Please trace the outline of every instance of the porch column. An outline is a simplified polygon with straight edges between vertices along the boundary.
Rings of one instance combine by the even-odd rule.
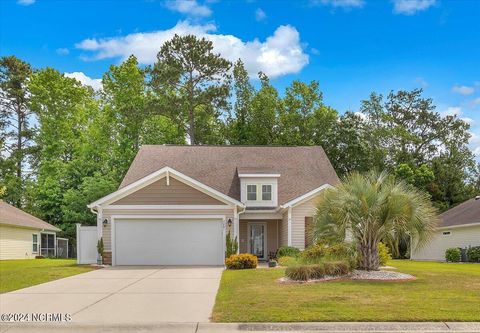
[[[238,209],[236,205],[235,204],[234,210],[233,229],[233,238],[237,240],[238,247],[237,252],[238,255],[240,247],[239,230],[239,218]]]
[[[98,207],[97,214],[97,237],[99,241],[103,236],[103,213],[102,208]]]
[[[287,221],[288,233],[288,246],[292,246],[292,206],[288,207],[288,211],[287,215],[288,217]]]

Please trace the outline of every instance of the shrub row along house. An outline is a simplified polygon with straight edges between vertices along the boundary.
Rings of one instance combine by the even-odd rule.
[[[90,204],[89,208],[97,214],[97,238],[104,241],[104,262],[113,265],[224,265],[226,235],[229,233],[238,240],[240,253],[253,253],[261,260],[265,260],[281,246],[288,245],[304,250],[308,242],[305,231],[315,213],[315,200],[322,190],[340,182],[322,147],[216,146],[146,146],[140,149],[118,190]]]

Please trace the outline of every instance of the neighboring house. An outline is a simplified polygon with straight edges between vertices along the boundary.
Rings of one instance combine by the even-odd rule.
[[[88,207],[97,214],[97,238],[103,237],[105,250],[104,261],[116,265],[224,265],[226,232],[239,239],[239,251],[252,253],[264,261],[281,246],[288,245],[304,250],[306,242],[305,228],[315,213],[315,201],[322,190],[340,182],[322,147],[217,146],[141,146],[141,148],[117,191],[92,203]]]
[[[56,234],[60,229],[13,206],[1,200],[0,201],[0,260],[11,259],[31,259],[41,255],[46,256],[56,256]]]
[[[441,221],[434,237],[431,241],[422,248],[412,251],[411,259],[418,260],[430,260],[445,261],[445,250],[452,247],[467,248],[470,246],[480,246],[480,197],[476,197],[456,206],[440,215]]]

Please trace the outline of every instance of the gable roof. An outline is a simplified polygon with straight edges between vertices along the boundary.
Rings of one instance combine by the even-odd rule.
[[[321,146],[188,146],[168,145],[146,145],[141,147],[130,167],[120,186],[120,189],[125,187],[160,169],[168,166],[234,199],[240,201],[240,181],[238,177],[238,170],[272,170],[281,175],[278,179],[278,204],[281,205],[305,194],[325,184],[335,185],[340,181]]]
[[[121,187],[116,191],[105,196],[86,206],[92,208],[102,205],[110,204],[127,196],[165,177],[167,178],[167,185],[169,177],[172,177],[202,192],[227,204],[238,205],[243,207],[244,205],[239,201],[226,195],[225,194],[186,175],[168,166],[166,166],[158,170],[151,173],[123,187]]]
[[[440,216],[441,220],[439,227],[445,227],[458,226],[470,224],[480,224],[480,199],[473,198],[462,203],[441,214]]]
[[[61,231],[60,229],[42,220],[19,209],[7,203],[0,199],[0,224],[5,225],[9,225],[28,228],[53,231]]]

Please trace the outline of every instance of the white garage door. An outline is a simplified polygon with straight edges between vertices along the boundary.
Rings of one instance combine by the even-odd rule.
[[[222,221],[198,220],[169,220],[144,219],[140,220],[115,220],[115,259],[116,265],[224,265],[224,242]]]

